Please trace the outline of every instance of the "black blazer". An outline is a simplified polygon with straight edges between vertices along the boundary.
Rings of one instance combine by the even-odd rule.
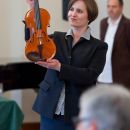
[[[40,84],[40,89],[34,104],[33,109],[40,114],[49,118],[53,118],[60,95],[62,88],[65,83],[65,118],[68,122],[69,121],[73,118],[72,117],[77,115],[78,113],[78,103],[81,93],[85,90],[96,84],[97,78],[102,71],[105,63],[107,47],[107,44],[96,39],[91,36],[90,40],[87,40],[83,38],[81,38],[77,44],[72,48],[70,52],[69,51],[69,46],[67,41],[65,38],[65,34],[67,33],[55,32],[53,36],[54,41],[56,45],[57,51],[55,58],[59,60],[61,63],[61,68],[60,72],[58,72],[54,70],[48,69],[44,79]]]

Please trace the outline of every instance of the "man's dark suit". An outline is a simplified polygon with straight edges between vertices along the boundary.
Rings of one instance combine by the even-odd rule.
[[[128,19],[124,16],[122,16],[121,20],[118,27],[117,31],[115,35],[113,48],[112,53],[112,70],[113,82],[125,85],[130,88],[130,20]],[[108,18],[106,18],[101,21],[100,30],[101,31],[100,36],[101,40],[104,41],[104,40],[108,25],[108,21],[107,23]],[[109,45],[108,46],[109,48]]]

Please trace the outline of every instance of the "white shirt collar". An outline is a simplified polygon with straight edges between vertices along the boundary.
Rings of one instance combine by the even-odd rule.
[[[85,38],[86,40],[90,40],[91,32],[91,30],[89,26],[86,32],[84,32],[84,33],[81,37]],[[71,27],[67,32],[66,35],[66,37],[69,35],[73,36],[73,31]]]
[[[118,25],[122,17],[122,15],[120,15],[117,20],[113,21],[109,16],[108,20],[108,24],[111,25]]]

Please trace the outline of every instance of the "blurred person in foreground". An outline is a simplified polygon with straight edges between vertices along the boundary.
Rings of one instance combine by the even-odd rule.
[[[78,118],[74,118],[75,123],[77,124],[76,126],[76,130],[130,130],[130,91],[128,90],[123,86],[117,85],[100,85],[98,86],[93,88],[83,93],[83,94],[80,99],[80,111],[79,116]]]

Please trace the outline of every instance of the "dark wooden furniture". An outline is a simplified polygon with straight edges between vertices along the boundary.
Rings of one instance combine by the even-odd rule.
[[[0,59],[0,83],[2,83],[3,87],[3,91],[18,89],[23,89],[30,88],[34,89],[39,88],[38,85],[43,79],[46,72],[46,69],[31,62],[20,59],[19,60],[15,59],[12,60],[8,58],[9,59]]]

